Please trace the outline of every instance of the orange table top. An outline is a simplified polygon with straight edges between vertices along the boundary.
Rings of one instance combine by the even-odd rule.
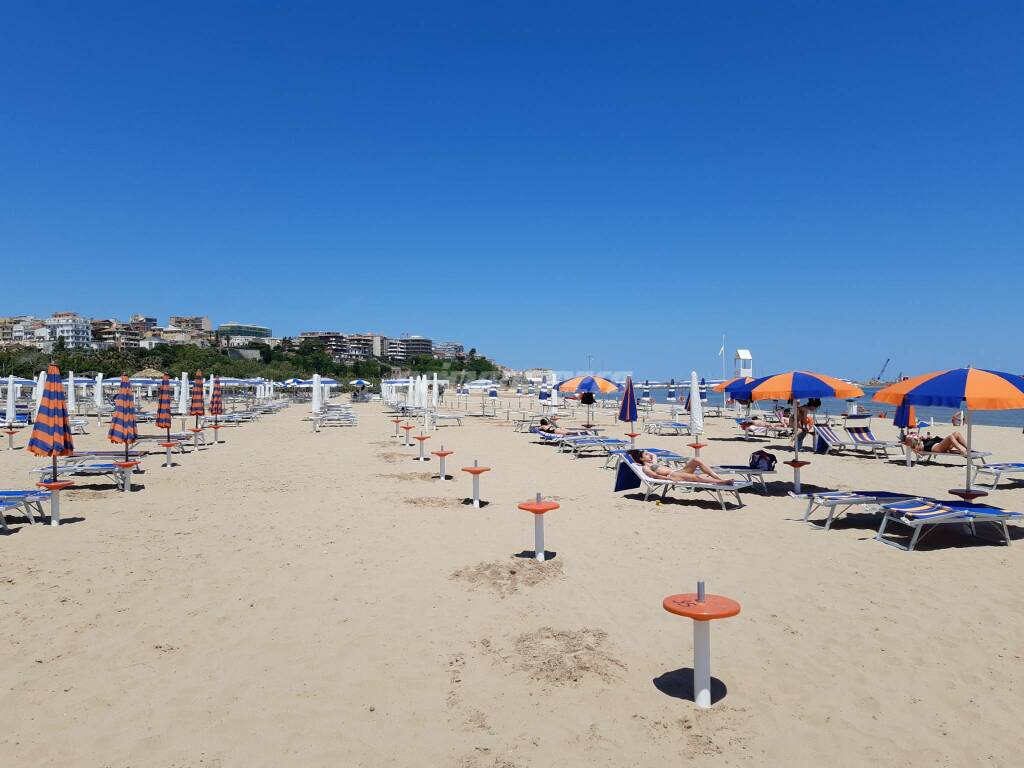
[[[188,432],[189,431],[195,433],[199,433],[204,431],[204,428],[200,428],[192,427],[194,428],[189,428]]]
[[[416,435],[418,436],[413,436],[414,439],[422,441],[430,439],[430,435]]]
[[[467,472],[471,474],[480,474],[490,470],[490,467],[463,467],[461,471]]]
[[[700,621],[705,621],[728,618],[739,614],[741,608],[739,603],[727,597],[710,594],[705,594],[705,601],[701,603],[697,601],[697,593],[684,593],[666,597],[663,602],[663,608],[671,613]]]
[[[113,462],[114,465],[121,468],[131,468],[139,465],[142,462],[136,461],[128,461],[124,462]]]
[[[410,425],[403,425],[401,428],[405,430],[409,430],[414,429],[414,426]]]
[[[65,489],[74,485],[74,481],[59,481],[57,482],[38,482],[36,485],[52,491]]]
[[[445,457],[454,453],[453,451],[433,451],[432,454],[439,457]]]
[[[554,501],[541,501],[539,502],[535,501],[525,502],[518,505],[519,509],[530,512],[534,514],[544,514],[549,511],[560,508],[559,504]]]
[[[809,461],[797,460],[788,460],[783,463],[794,468],[800,468],[809,465],[810,463]]]
[[[628,437],[633,438],[640,436],[640,433],[626,433],[627,438]]]
[[[163,442],[159,443],[160,446],[166,448],[171,447],[175,447],[179,445],[179,443],[174,441],[170,441],[172,442]]]
[[[398,418],[399,419],[391,419],[392,423],[398,424],[401,423],[402,419]]]

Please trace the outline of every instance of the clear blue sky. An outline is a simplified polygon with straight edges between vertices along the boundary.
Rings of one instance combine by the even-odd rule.
[[[859,377],[873,375],[887,356],[905,373],[969,364],[1020,371],[1024,226],[1024,5],[1018,2],[900,3],[463,3],[53,2],[5,3],[0,43],[4,87],[0,117],[0,259],[10,284],[0,299],[0,314],[45,314],[63,307],[96,316],[189,313],[268,324],[283,336],[310,329],[371,330],[458,339],[508,364],[582,368],[592,352],[595,365],[652,377],[719,371],[718,342],[752,348],[759,372],[800,367]]]

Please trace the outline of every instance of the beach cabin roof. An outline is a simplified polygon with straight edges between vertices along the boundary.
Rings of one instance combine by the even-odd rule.
[[[750,351],[746,349],[736,349],[736,359],[747,360],[752,360],[752,356]]]

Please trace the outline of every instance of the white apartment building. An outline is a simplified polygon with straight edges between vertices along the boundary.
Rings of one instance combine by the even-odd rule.
[[[63,339],[64,346],[69,349],[89,349],[92,341],[92,330],[91,321],[72,312],[57,312],[45,320],[44,324],[48,332],[50,340],[56,344]]]

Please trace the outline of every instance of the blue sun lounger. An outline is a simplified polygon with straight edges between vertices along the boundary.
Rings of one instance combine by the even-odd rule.
[[[691,434],[690,426],[688,423],[675,421],[656,421],[646,423],[643,428],[645,433],[651,434],[655,434],[659,436],[672,435],[678,436]]]
[[[665,499],[669,490],[676,489],[695,492],[702,491],[715,496],[723,511],[727,510],[723,494],[730,493],[734,495],[738,507],[744,506],[739,491],[752,485],[749,481],[739,481],[728,485],[671,480],[666,478],[653,478],[644,473],[642,468],[626,453],[621,458],[616,471],[616,478],[613,492],[635,489],[641,489],[645,501],[649,500],[651,494],[661,490],[661,498]]]
[[[790,494],[793,498],[808,499],[808,504],[803,516],[803,522],[811,523],[810,516],[820,509],[828,510],[823,529],[829,530],[833,522],[855,507],[863,507],[864,511],[877,512],[881,504],[917,498],[909,494],[872,490],[857,490],[855,491],[831,491],[803,494]]]
[[[917,498],[909,500],[879,505],[885,515],[874,539],[906,551],[913,551],[923,536],[926,527],[953,524],[959,524],[976,536],[978,523],[989,523],[1002,533],[1002,540],[1008,546],[1011,542],[1006,521],[1024,518],[1021,513],[1007,511],[990,505],[962,502],[938,502],[930,499]],[[885,537],[886,529],[893,522],[910,528],[912,532],[909,543],[905,545]]]
[[[880,458],[887,458],[891,449],[901,450],[902,446],[899,442],[879,440],[873,434],[869,426],[846,426],[845,429],[855,448],[866,449],[870,451]]]
[[[0,529],[6,533],[9,529],[5,518],[7,514],[20,511],[31,525],[35,523],[34,516],[41,518],[45,517],[42,507],[42,502],[50,498],[50,492],[41,490],[0,490]]]

